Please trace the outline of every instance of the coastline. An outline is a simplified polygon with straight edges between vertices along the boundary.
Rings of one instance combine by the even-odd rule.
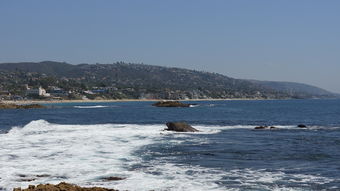
[[[21,100],[17,101],[13,100],[4,100],[0,101],[0,103],[9,104],[17,104],[21,105],[30,104],[44,104],[63,103],[96,103],[115,102],[149,102],[166,101],[162,99],[108,99],[106,100]],[[169,101],[180,101],[182,102],[187,101],[191,102],[192,101],[228,101],[241,100],[245,101],[252,100],[274,100],[272,99],[259,99],[241,98],[235,98],[231,99],[192,99],[172,100],[166,100]]]

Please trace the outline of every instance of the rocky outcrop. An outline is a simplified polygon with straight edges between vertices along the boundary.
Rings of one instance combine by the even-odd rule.
[[[12,104],[8,104],[0,103],[0,109],[35,109],[46,108],[45,106],[38,104],[21,105]]]
[[[119,191],[117,190],[104,188],[98,187],[82,187],[75,185],[63,182],[60,183],[56,185],[48,184],[41,184],[36,186],[32,185],[28,186],[28,188],[24,189],[18,188],[14,188],[13,191]]]
[[[265,129],[269,127],[266,126],[258,126],[253,129]]]
[[[47,108],[45,106],[38,104],[31,104],[29,105],[18,105],[18,109],[36,109]]]
[[[188,104],[182,103],[178,101],[161,101],[157,102],[151,105],[158,107],[190,107],[192,105],[196,105],[194,104]]]
[[[12,104],[8,104],[0,103],[0,109],[15,109],[19,106],[18,105]]]
[[[276,129],[276,127],[272,126],[268,127],[270,126],[256,126],[258,127],[253,128],[257,130],[264,129]]]
[[[302,128],[307,128],[307,126],[303,124],[299,124],[298,126],[297,124],[297,127]]]
[[[198,130],[196,129],[184,122],[167,122],[166,124],[168,128],[164,130],[170,131],[183,132],[198,132]]]

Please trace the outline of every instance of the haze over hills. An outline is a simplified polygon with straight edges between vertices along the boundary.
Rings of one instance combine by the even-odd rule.
[[[252,82],[263,86],[269,88],[274,89],[274,90],[287,93],[289,95],[294,96],[299,95],[303,97],[305,94],[312,95],[316,96],[316,97],[320,96],[321,97],[331,95],[338,96],[337,94],[318,87],[306,84],[294,82],[288,82],[270,81],[269,81],[249,80]]]
[[[6,63],[0,64],[0,87],[2,91],[9,91],[13,94],[25,96],[23,84],[34,87],[42,86],[48,90],[51,86],[61,88],[66,91],[71,92],[72,96],[68,95],[68,98],[73,98],[85,96],[92,98],[117,99],[139,99],[143,98],[152,99],[196,99],[219,98],[248,98],[271,99],[302,98],[331,98],[337,96],[328,91],[312,86],[304,84],[287,82],[270,82],[251,80],[244,80],[231,78],[220,74],[177,68],[165,67],[141,64],[135,64],[119,62],[111,64],[82,64],[74,65],[63,62],[44,61],[36,63],[34,62]],[[86,95],[87,90],[96,90],[97,93]]]

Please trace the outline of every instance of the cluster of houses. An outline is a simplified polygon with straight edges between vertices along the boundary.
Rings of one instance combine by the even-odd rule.
[[[82,95],[83,99],[86,98],[86,95],[90,95],[103,94],[110,92],[108,88],[104,89],[97,88],[97,89],[83,91],[78,93],[70,91],[66,91],[61,88],[53,86],[50,86],[46,89],[45,89],[41,87],[31,87],[26,84],[24,86],[24,92],[23,92],[19,95],[15,95],[8,91],[2,90],[0,88],[0,100],[21,100],[34,99],[39,98],[39,99],[43,98],[48,99],[63,99],[67,98],[70,94],[76,93],[77,94]]]
[[[36,88],[30,87],[26,84],[25,87],[25,91],[23,95],[14,95],[12,94],[8,91],[2,90],[4,91],[0,91],[0,100],[24,100],[30,98],[43,98],[60,99],[64,97],[66,97],[72,92],[66,91],[65,91],[62,89],[57,87],[51,86],[47,90],[41,87]]]
[[[60,88],[52,86],[49,87],[47,92],[44,88],[40,87],[36,88],[29,87],[28,85],[25,85],[26,89],[26,96],[31,97],[46,97],[57,98],[66,97],[72,92],[65,91]]]

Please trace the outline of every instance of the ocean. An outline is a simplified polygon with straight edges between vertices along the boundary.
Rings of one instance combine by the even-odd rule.
[[[230,101],[194,101],[199,105],[188,108],[159,108],[151,106],[152,102],[65,103],[55,104],[47,104],[48,109],[11,110],[0,110],[0,190],[4,191],[11,190],[15,187],[26,187],[33,184],[66,182],[88,187],[96,186],[133,191],[166,191],[233,190],[237,191],[340,190],[340,100],[234,100]],[[201,131],[196,133],[183,133],[163,131],[167,121],[184,121]],[[253,130],[258,125],[276,126],[276,129]],[[106,177],[120,177],[124,180],[106,181]],[[309,128],[298,128],[297,124],[305,124]]]

